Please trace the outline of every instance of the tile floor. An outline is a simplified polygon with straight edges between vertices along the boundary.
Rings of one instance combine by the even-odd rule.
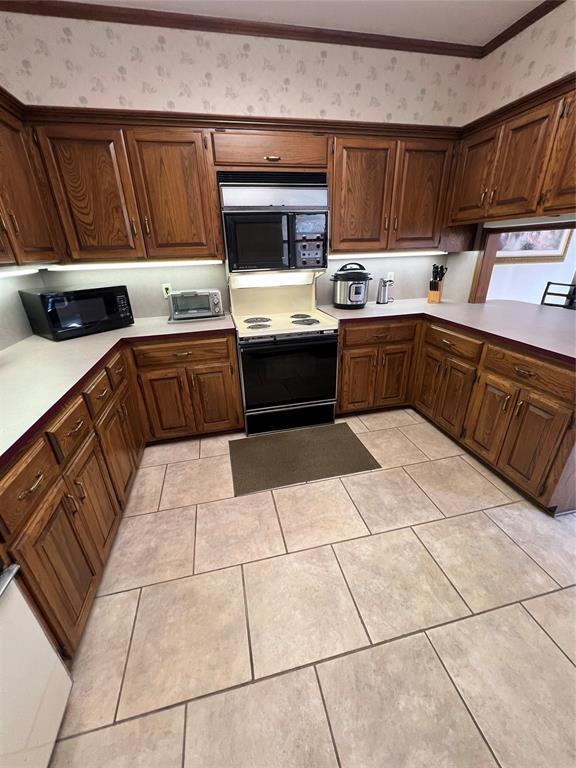
[[[576,760],[576,514],[552,520],[412,410],[400,409],[345,419],[383,469],[233,498],[228,442],[239,434],[147,447],[73,670],[74,686],[51,764],[52,768],[380,768],[574,768]]]

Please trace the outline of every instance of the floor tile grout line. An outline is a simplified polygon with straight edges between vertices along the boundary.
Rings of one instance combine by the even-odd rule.
[[[254,667],[253,652],[250,627],[247,592],[244,569],[244,565],[241,565],[241,577],[242,581],[243,597],[245,616],[245,620],[247,635],[250,665],[251,677],[252,681],[255,681]]]
[[[194,535],[193,553],[192,560],[192,574],[195,575],[196,571],[196,559],[197,537],[199,509],[199,505],[195,505]]]
[[[446,666],[440,654],[434,645],[432,640],[429,636],[426,630],[424,634],[433,651],[461,701],[481,737],[494,760],[496,765],[502,768],[501,764],[487,738],[469,707],[463,695]]]
[[[425,633],[430,630],[444,627],[497,611],[520,603],[524,600],[530,599],[560,592],[571,587],[558,588],[532,597],[493,607],[471,615],[453,619],[434,625],[417,629],[404,634],[342,652],[322,659],[318,659],[299,666],[286,669],[229,687],[215,690],[189,699],[185,699],[154,709],[124,718],[120,720],[60,738],[57,741],[64,741],[98,731],[153,714],[171,709],[256,684],[262,681],[273,679],[326,662],[347,657],[351,655],[389,644],[394,642]]]
[[[350,501],[356,510],[366,529],[370,535],[373,535],[372,531],[366,522],[366,521],[354,499],[342,479],[342,478],[346,476],[339,476],[338,479]]]
[[[370,645],[373,645],[373,640],[368,630],[351,588],[338,557],[333,544],[329,544],[340,571],[357,613],[363,628],[369,641]]]
[[[558,649],[568,660],[576,668],[576,662],[572,660],[564,650],[545,627],[538,620],[529,610],[524,603],[526,602],[521,600],[520,604],[525,611],[528,615],[536,624],[548,637],[554,644]],[[531,600],[532,598],[526,599]]]
[[[465,457],[467,456],[475,460],[479,463],[481,463],[479,458],[470,453],[466,451],[465,453],[461,454],[466,462],[470,466],[477,472],[481,475],[505,496],[509,499],[508,503],[510,504],[519,502],[519,500],[514,500],[509,497],[506,492],[500,488],[495,484],[491,478],[485,475],[479,470],[467,461]],[[500,481],[505,484],[505,481],[498,476],[487,467],[485,468],[492,473]],[[516,489],[512,488],[513,492]],[[503,504],[498,506],[504,506]],[[481,464],[483,467],[485,465]],[[521,499],[524,500],[524,497]]]
[[[160,492],[158,499],[157,507],[156,511],[158,512],[160,510],[160,506],[166,480],[168,465],[169,464],[165,464],[164,466],[164,470]]]
[[[448,575],[442,566],[438,561],[425,543],[413,527],[412,530],[417,539],[422,545],[428,554],[432,559],[447,580],[458,595],[466,607],[470,611],[470,615],[474,615],[475,613],[453,581]]]
[[[142,589],[140,587],[133,621],[124,664],[118,695],[113,721],[114,725],[117,721],[117,717],[124,685],[128,662],[133,640],[138,614],[142,597]]]
[[[494,509],[493,507],[486,510],[482,510],[482,514],[491,522],[521,551],[541,570],[560,587],[563,586],[528,552],[496,521],[488,514],[490,509]]]
[[[441,514],[443,520],[447,517],[439,506],[425,490],[410,474],[406,469],[406,467],[411,465],[403,465],[400,467],[406,475],[418,488]]]
[[[270,489],[270,492],[276,515],[280,530],[286,554],[289,553],[285,536],[277,504],[276,499],[274,493],[274,489]]]
[[[328,728],[338,767],[341,768],[341,762],[333,730],[326,703],[324,694],[319,677],[318,669],[316,664],[314,664],[314,672],[319,691]]]
[[[188,707],[187,702],[184,706],[184,722],[182,744],[182,763],[181,768],[185,768],[186,756],[186,737],[187,731],[188,711]]]
[[[398,427],[398,429],[406,439],[414,445],[423,455],[427,457],[429,461],[438,461],[447,458],[454,458],[462,454],[456,454],[448,456],[444,456],[435,458],[431,456],[408,435],[403,432],[403,428],[407,426],[416,426],[411,424],[409,425],[403,425],[402,427]],[[447,438],[441,431],[441,435],[447,439],[451,438]]]

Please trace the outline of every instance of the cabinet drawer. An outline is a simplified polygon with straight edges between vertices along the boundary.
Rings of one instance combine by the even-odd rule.
[[[258,166],[285,166],[326,167],[327,161],[328,137],[297,133],[246,131],[227,131],[212,133],[214,159],[215,165]]]
[[[139,367],[159,365],[166,365],[173,366],[179,363],[183,364],[211,360],[227,360],[229,356],[227,338],[203,340],[192,342],[177,342],[164,344],[137,345],[133,347],[136,362]]]
[[[573,404],[576,396],[576,374],[572,371],[529,357],[511,352],[492,345],[488,345],[485,357],[484,363],[487,368],[502,374],[517,382],[545,392]]]
[[[106,363],[105,368],[113,388],[115,391],[119,389],[127,378],[127,371],[125,358],[123,352],[118,352]]]
[[[475,362],[479,360],[481,355],[483,344],[482,342],[462,335],[438,326],[430,325],[427,329],[425,338],[426,342],[459,357]]]
[[[112,398],[113,394],[112,385],[106,370],[102,370],[83,391],[85,399],[92,417],[96,417],[105,407]]]
[[[59,474],[59,468],[53,453],[45,439],[41,438],[22,456],[12,468],[0,481],[0,516],[9,534],[14,533],[33,511],[40,500],[55,482]]]
[[[46,430],[47,435],[58,460],[63,462],[80,446],[91,430],[91,420],[85,401],[79,396],[66,408],[59,418],[52,423]]]
[[[401,342],[413,340],[415,333],[416,323],[390,323],[368,322],[370,323],[360,324],[353,323],[344,325],[343,332],[343,340],[344,346],[352,346],[379,343],[392,342]]]

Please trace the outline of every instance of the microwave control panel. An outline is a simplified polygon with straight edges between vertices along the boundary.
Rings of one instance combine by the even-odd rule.
[[[132,318],[132,314],[127,295],[119,294],[116,297],[117,307],[121,318]]]
[[[322,268],[326,267],[325,252],[325,239],[321,234],[310,238],[300,240],[295,243],[295,267],[318,267]]]

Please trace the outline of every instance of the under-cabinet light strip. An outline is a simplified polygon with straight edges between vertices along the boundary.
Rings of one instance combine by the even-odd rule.
[[[0,278],[12,278],[35,274],[39,273],[39,269],[35,268],[25,268],[21,269],[15,268],[0,268]]]
[[[204,260],[190,260],[151,262],[122,262],[106,263],[74,264],[62,264],[46,265],[45,270],[50,271],[64,272],[71,271],[115,270],[124,269],[161,269],[167,267],[180,267],[197,266],[222,265],[223,261],[216,259],[206,259]]]
[[[429,250],[407,251],[392,251],[374,252],[362,253],[352,252],[348,254],[328,254],[328,261],[343,260],[341,261],[350,260],[361,258],[364,259],[377,259],[393,257],[396,258],[400,257],[423,256],[440,256],[447,255],[448,252],[443,250]]]

